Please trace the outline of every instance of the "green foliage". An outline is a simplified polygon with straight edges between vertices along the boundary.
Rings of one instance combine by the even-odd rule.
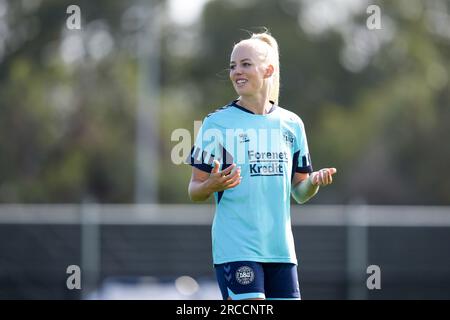
[[[304,121],[315,168],[334,166],[338,169],[334,184],[322,190],[312,203],[346,203],[359,199],[375,204],[450,204],[450,184],[446,168],[450,160],[450,149],[445,139],[450,136],[450,38],[432,17],[436,10],[431,4],[414,1],[377,1],[382,13],[383,30],[368,31],[365,7],[340,24],[313,35],[301,25],[308,1],[277,0],[257,1],[214,0],[207,3],[199,24],[189,27],[179,26],[163,17],[161,44],[159,115],[159,165],[153,169],[159,173],[159,202],[188,202],[187,189],[190,173],[190,166],[173,164],[170,159],[172,149],[177,142],[171,141],[171,133],[178,128],[189,129],[193,143],[193,121],[203,119],[208,113],[234,99],[235,94],[228,78],[228,60],[234,43],[249,36],[246,30],[256,32],[266,26],[279,42],[281,61],[281,88],[280,105],[298,114]],[[83,16],[83,30],[69,32],[65,29],[66,9],[70,2],[42,1],[39,6],[25,8],[22,1],[8,2],[7,22],[10,32],[0,66],[0,202],[48,202],[57,203],[82,201],[89,196],[101,202],[134,202],[135,148],[135,126],[139,67],[134,51],[135,30],[124,27],[124,18],[134,4],[120,1],[86,1],[79,3]],[[98,59],[88,52],[90,38],[101,27],[112,38],[112,49]],[[82,36],[87,51],[69,62],[63,57],[62,44],[70,36]],[[352,70],[352,65],[360,60],[358,53],[366,56],[366,62]],[[349,61],[344,57],[353,47],[353,55]],[[437,5],[449,1],[433,1]]]

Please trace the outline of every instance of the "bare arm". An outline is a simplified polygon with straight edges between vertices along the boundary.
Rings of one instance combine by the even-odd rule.
[[[310,199],[317,194],[320,186],[324,186],[332,183],[332,175],[338,171],[334,168],[326,168],[318,171],[314,172],[310,175],[307,173],[295,173],[292,183],[292,188],[291,193],[293,197],[298,203],[302,204],[306,202]]]
[[[241,182],[240,167],[233,171],[236,166],[235,163],[222,171],[219,171],[220,164],[216,159],[214,162],[214,167],[211,173],[208,173],[193,167],[191,178],[188,189],[189,196],[192,201],[206,201],[213,193],[236,187]]]

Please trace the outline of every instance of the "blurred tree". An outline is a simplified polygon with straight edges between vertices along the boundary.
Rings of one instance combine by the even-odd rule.
[[[79,202],[89,195],[103,202],[127,202],[133,197],[134,118],[136,81],[136,68],[134,59],[123,50],[119,50],[124,33],[119,29],[122,12],[127,7],[120,1],[80,2],[82,17],[82,30],[72,30],[66,28],[66,9],[71,3],[58,1],[34,2],[2,1],[6,12],[3,20],[6,30],[2,36],[6,45],[0,69],[0,202],[23,202],[27,203],[48,202]]]
[[[191,26],[180,25],[165,16],[162,28],[160,146],[159,189],[160,202],[189,202],[186,189],[190,174],[190,166],[173,164],[170,160],[171,151],[176,142],[171,142],[171,133],[178,128],[189,129],[193,141],[193,121],[202,119],[213,110],[233,100],[236,96],[228,79],[228,60],[234,43],[249,36],[246,30],[256,32],[266,26],[279,41],[281,58],[281,90],[280,105],[300,115],[305,123],[314,166],[336,166],[338,170],[334,185],[325,189],[310,203],[348,203],[356,200],[374,204],[450,204],[450,183],[446,168],[450,160],[450,149],[444,137],[450,137],[450,92],[449,87],[450,61],[450,1],[377,1],[382,13],[382,30],[369,30],[366,26],[366,1],[354,2],[290,0],[251,1],[215,0],[207,3],[200,21]],[[65,25],[66,9],[70,1],[45,1],[41,2],[0,0],[0,202],[50,203],[78,202],[89,196],[101,202],[126,203],[134,201],[135,127],[138,68],[136,57],[137,32],[142,26],[140,2],[106,1],[78,1],[82,15],[82,30],[68,30]],[[155,6],[165,1],[154,1]]]
[[[445,167],[450,161],[450,148],[446,145],[436,149],[440,136],[450,136],[449,115],[449,51],[450,25],[448,1],[433,1],[426,4],[416,1],[377,1],[382,13],[382,30],[369,30],[366,25],[368,3],[362,2],[346,9],[346,4],[330,1],[295,1],[287,0],[256,2],[220,1],[210,1],[204,12],[201,24],[201,49],[196,52],[180,79],[195,78],[200,97],[189,121],[201,119],[212,110],[232,100],[235,94],[228,80],[227,64],[234,43],[249,36],[245,30],[257,32],[266,26],[279,41],[281,64],[281,105],[299,114],[304,120],[315,167],[335,166],[339,169],[334,186],[325,189],[310,203],[343,203],[362,201],[373,204],[450,204],[450,190]],[[347,9],[347,20],[324,15],[323,11],[344,15]],[[190,173],[189,167],[186,171],[186,182]],[[437,14],[441,25],[436,26]],[[436,170],[445,174],[432,174]]]

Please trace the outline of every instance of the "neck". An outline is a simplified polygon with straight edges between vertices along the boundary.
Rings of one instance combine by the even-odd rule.
[[[266,114],[271,110],[272,106],[272,105],[269,100],[268,96],[264,97],[258,97],[254,96],[250,97],[246,96],[241,96],[238,101],[237,104],[251,111],[255,114],[262,115]]]

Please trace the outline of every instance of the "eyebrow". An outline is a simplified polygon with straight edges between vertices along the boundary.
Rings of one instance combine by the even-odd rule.
[[[247,60],[251,61],[251,59],[247,58],[243,59],[239,62],[243,62]],[[230,61],[230,65],[232,63],[236,63],[234,61]]]

